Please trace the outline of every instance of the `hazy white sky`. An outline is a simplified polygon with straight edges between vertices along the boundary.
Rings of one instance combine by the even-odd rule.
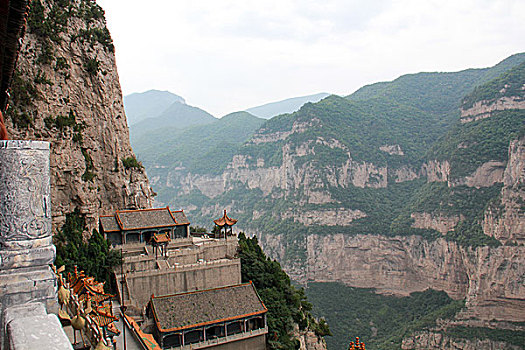
[[[347,95],[366,84],[393,79],[403,74],[425,71],[448,71],[491,66],[514,53],[525,51],[525,1],[521,0],[310,0],[148,0],[96,0],[106,10],[106,17],[115,45],[120,79],[124,94],[152,89],[168,90],[185,98],[187,103],[202,108],[218,117],[231,112],[282,99],[321,92]]]

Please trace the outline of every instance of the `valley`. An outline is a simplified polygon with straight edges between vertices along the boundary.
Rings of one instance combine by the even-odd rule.
[[[144,139],[133,141],[134,148],[147,169],[160,203],[183,207],[201,226],[212,213],[225,208],[239,219],[241,230],[258,237],[266,253],[281,263],[291,278],[306,287],[326,283],[340,283],[347,287],[364,288],[369,292],[403,297],[430,289],[446,292],[453,300],[464,301],[465,307],[449,321],[429,327],[440,334],[447,334],[447,322],[461,322],[461,327],[496,328],[522,332],[525,293],[523,268],[525,220],[523,203],[525,114],[523,108],[525,78],[523,71],[525,56],[517,54],[490,68],[468,70],[452,73],[422,73],[404,76],[393,81],[366,86],[347,97],[329,96],[316,103],[307,103],[296,112],[277,116],[248,130],[241,121],[230,129],[244,132],[222,132],[220,140],[207,139],[208,154],[196,168],[188,154],[181,150],[186,141],[171,139],[170,159],[157,157],[153,151],[145,152]],[[200,126],[178,132],[198,136]],[[403,342],[403,348],[417,347],[418,339]],[[474,347],[476,337],[470,337],[462,348]],[[334,314],[317,309],[318,315],[333,319]],[[447,348],[448,341],[434,343],[435,348]],[[226,140],[232,140],[228,150],[218,145]]]

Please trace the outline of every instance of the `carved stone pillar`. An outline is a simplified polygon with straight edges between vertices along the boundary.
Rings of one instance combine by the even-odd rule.
[[[56,306],[56,279],[49,265],[55,260],[55,248],[52,243],[50,193],[49,150],[49,143],[40,141],[22,141],[10,140],[0,142],[0,323],[1,327],[0,334],[1,339],[0,346],[4,347],[4,312],[6,308],[31,302],[42,302],[51,312]]]

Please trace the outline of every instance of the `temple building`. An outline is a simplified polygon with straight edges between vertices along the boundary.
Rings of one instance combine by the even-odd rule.
[[[265,336],[267,332],[266,317],[267,310],[257,293],[252,282],[242,284],[219,288],[162,296],[152,296],[148,308],[148,314],[153,320],[153,326],[152,333],[158,344],[164,349],[185,348],[191,345],[191,349],[199,349],[220,346],[221,349],[239,349],[262,350],[266,349]]]
[[[100,216],[99,224],[100,232],[114,245],[118,245],[132,243],[152,243],[152,239],[157,235],[157,242],[164,233],[169,240],[185,238],[189,238],[189,222],[183,210],[175,211],[171,211],[169,207],[165,208],[130,210],[118,210],[112,215]]]
[[[215,232],[198,235],[189,235],[189,222],[183,211],[172,211],[168,207],[159,209],[119,210],[112,215],[101,216],[99,225],[101,233],[122,250],[123,264],[114,270],[120,304],[125,306],[126,312],[123,318],[143,348],[148,350],[175,349],[262,350],[266,348],[266,336],[268,332],[266,322],[266,308],[257,293],[252,283],[242,283],[241,268],[237,239],[228,239],[234,236],[232,227],[238,222],[225,214],[215,221]],[[107,334],[111,334],[109,329],[104,329]]]

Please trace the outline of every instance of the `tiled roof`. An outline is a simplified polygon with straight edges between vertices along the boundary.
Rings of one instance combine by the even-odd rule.
[[[168,206],[166,208],[131,210],[116,211],[116,218],[122,230],[126,230],[150,228],[169,227],[177,226]]]
[[[185,214],[183,210],[178,210],[180,211],[171,211],[172,214],[175,220],[179,225],[184,224],[190,224],[190,223]]]
[[[155,321],[159,329],[163,331],[173,331],[181,329],[186,329],[250,316],[265,313],[267,310],[257,294],[255,288],[251,282],[249,283],[233,286],[158,297],[153,296],[151,300],[153,307]]]
[[[120,231],[120,228],[114,215],[110,215],[106,216],[100,216],[100,223],[104,232],[116,232]]]
[[[231,226],[235,225],[237,222],[237,220],[230,218],[226,215],[226,210],[224,210],[224,214],[222,218],[215,220],[214,221],[215,224],[221,227],[226,225]]]
[[[126,320],[131,326],[132,330],[140,339],[141,344],[146,348],[149,350],[153,350],[162,349],[158,344],[152,334],[146,333],[145,333],[141,330],[139,326],[133,318],[129,316],[124,314],[123,316]]]

